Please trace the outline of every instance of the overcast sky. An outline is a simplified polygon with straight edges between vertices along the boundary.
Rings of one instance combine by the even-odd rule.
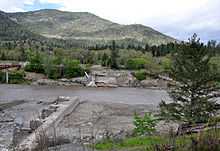
[[[197,33],[202,40],[206,41],[211,39],[220,41],[220,0],[0,0],[0,9],[7,12],[28,11],[48,8],[49,9],[58,9],[67,11],[78,12],[90,12],[95,14],[103,18],[122,24],[143,24],[151,27],[159,31],[174,37],[181,40],[185,40],[194,33]]]

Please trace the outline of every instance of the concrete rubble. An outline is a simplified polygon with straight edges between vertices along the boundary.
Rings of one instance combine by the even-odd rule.
[[[98,87],[133,87],[154,88],[166,88],[169,80],[163,77],[159,79],[147,79],[142,81],[138,81],[133,75],[133,71],[125,70],[115,70],[109,69],[99,66],[93,66],[95,67],[91,67],[91,71],[89,75],[86,72],[84,77],[80,77],[69,79],[64,79],[66,78],[56,80],[44,79],[39,79],[32,83],[35,85],[46,85],[55,86],[53,85],[60,86],[77,86]]]

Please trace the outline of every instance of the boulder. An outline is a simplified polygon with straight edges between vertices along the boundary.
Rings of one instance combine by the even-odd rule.
[[[70,97],[60,96],[52,103],[55,104],[59,104],[61,102],[66,102],[70,100]]]

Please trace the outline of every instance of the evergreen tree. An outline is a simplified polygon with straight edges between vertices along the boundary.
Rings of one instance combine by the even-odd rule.
[[[6,60],[6,57],[5,52],[2,52],[1,55],[0,60]]]
[[[119,55],[118,53],[118,49],[116,49],[116,45],[114,40],[112,41],[111,52],[111,68],[116,69],[118,69],[118,64],[117,59]]]
[[[145,51],[149,51],[150,47],[147,43],[145,46]]]
[[[217,89],[216,81],[219,77],[217,73],[216,66],[210,64],[210,59],[212,55],[209,50],[204,47],[202,43],[197,39],[197,35],[195,33],[191,39],[189,39],[189,43],[183,44],[180,47],[173,55],[173,65],[171,73],[172,78],[176,81],[176,84],[170,88],[169,94],[173,100],[170,104],[163,101],[160,104],[161,116],[165,117],[171,120],[179,120],[183,122],[192,123],[207,122],[210,117],[214,116],[219,107],[218,103],[213,99],[216,97],[215,93]]]
[[[102,56],[102,60],[101,58],[102,62],[102,66],[108,66],[108,60],[109,62],[108,58],[109,58],[107,54],[105,52]]]

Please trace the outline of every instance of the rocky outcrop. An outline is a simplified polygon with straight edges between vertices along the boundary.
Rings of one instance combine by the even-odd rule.
[[[168,82],[164,80],[160,79],[146,79],[148,80],[144,80],[140,81],[140,86],[144,88],[167,88],[167,86]]]
[[[97,86],[104,86],[123,87],[131,87],[133,86],[136,79],[135,78],[131,73],[130,71],[126,70],[119,70],[105,69],[105,68],[102,70],[95,70],[91,71],[91,75],[96,78],[95,79]]]

